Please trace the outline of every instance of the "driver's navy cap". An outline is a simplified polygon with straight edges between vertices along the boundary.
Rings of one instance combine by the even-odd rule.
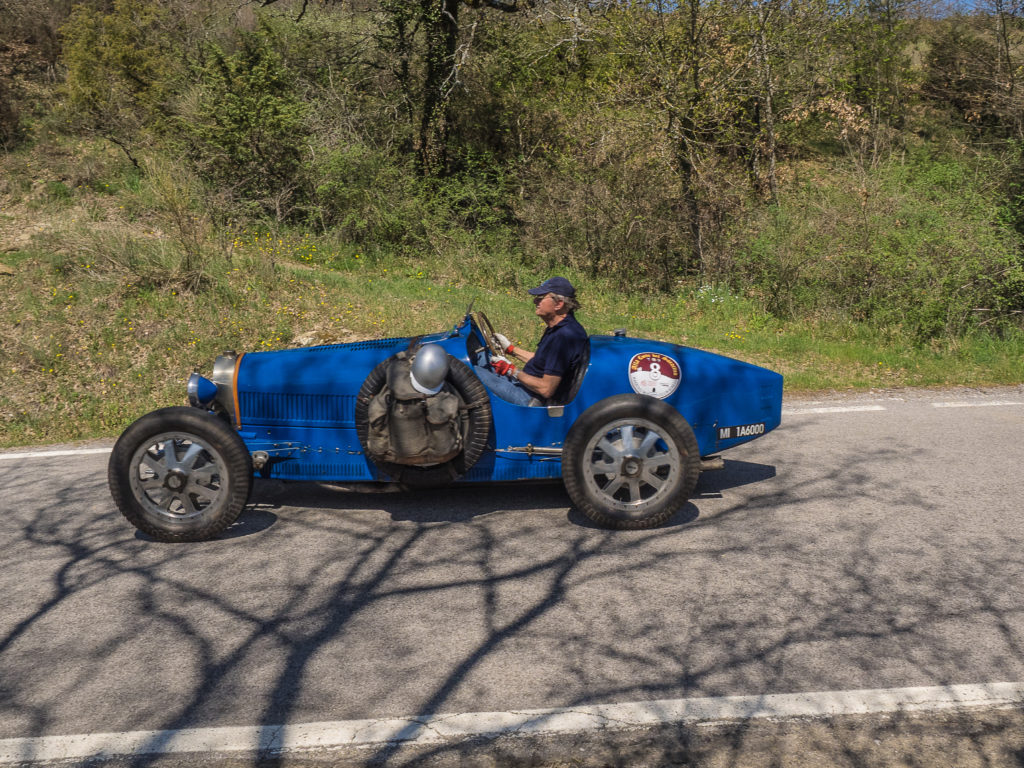
[[[568,279],[559,276],[555,276],[548,279],[536,288],[529,289],[529,294],[542,296],[546,294],[550,293],[571,298],[575,298],[575,289]]]

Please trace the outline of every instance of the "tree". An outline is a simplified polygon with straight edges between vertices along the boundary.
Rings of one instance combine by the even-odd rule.
[[[452,96],[461,83],[460,72],[469,58],[476,31],[476,20],[466,31],[460,27],[460,9],[463,4],[474,9],[491,9],[506,13],[515,13],[533,4],[530,0],[521,5],[518,0],[383,0],[381,6],[382,18],[380,40],[383,49],[397,55],[397,77],[406,97],[407,113],[416,126],[415,152],[418,167],[423,175],[445,175],[450,169],[449,146]]]
[[[175,91],[177,73],[182,68],[164,33],[165,12],[153,0],[114,0],[109,13],[85,4],[77,5],[62,30],[65,39],[64,60],[67,67],[66,86],[69,104],[83,127],[106,138],[119,146],[134,164],[139,166],[132,147],[164,126],[172,111],[169,103]]]
[[[1012,0],[989,0],[988,9],[995,26],[996,52],[995,82],[998,97],[1009,120],[1014,135],[1019,139],[1024,139],[1023,125],[1018,83],[1021,64],[1019,53],[1022,40],[1021,20],[1022,14],[1021,4]]]
[[[839,94],[865,109],[869,120],[868,147],[870,162],[875,165],[889,144],[892,133],[902,127],[912,73],[906,52],[911,32],[907,17],[915,0],[869,0],[865,3],[844,0],[838,20],[848,69],[844,82],[840,84]]]
[[[200,70],[199,108],[195,115],[187,116],[184,133],[191,138],[193,154],[205,175],[245,200],[255,201],[280,220],[289,215],[307,129],[304,122],[309,107],[295,94],[293,78],[273,48],[271,29],[262,23],[256,31],[240,33],[235,52],[229,53],[215,45],[209,48],[209,61]]]
[[[707,249],[708,226],[718,224],[726,177],[722,161],[740,155],[744,137],[749,135],[748,93],[739,85],[751,60],[751,42],[734,23],[734,8],[718,0],[687,0],[670,6],[660,1],[655,7],[623,4],[611,16],[613,47],[621,52],[620,98],[651,112],[661,120],[680,187],[690,238],[690,252],[678,270],[706,275],[711,271]]]
[[[413,129],[412,150],[415,154],[417,167],[425,176],[446,175],[450,170],[449,146],[452,96],[461,83],[460,72],[470,56],[476,29],[476,21],[464,31],[460,21],[462,7],[496,10],[505,13],[516,13],[533,5],[533,0],[379,0],[377,43],[385,56],[385,66],[393,72],[402,94],[403,112]],[[303,1],[296,19],[300,19],[307,9],[307,0]],[[262,0],[263,7],[274,4],[280,0]]]

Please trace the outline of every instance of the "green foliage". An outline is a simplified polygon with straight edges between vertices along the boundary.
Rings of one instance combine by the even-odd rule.
[[[424,177],[363,145],[350,145],[330,153],[306,171],[317,182],[310,218],[338,238],[351,242],[365,243],[370,251],[388,251],[403,255],[430,253],[446,256],[474,257],[470,261],[480,261],[489,248],[508,249],[514,235],[505,180],[496,171],[489,172],[475,160],[463,160],[469,170],[446,178]],[[452,274],[465,276],[481,267],[478,263],[451,264]]]
[[[224,252],[225,230],[310,228],[333,246],[322,264],[348,269],[353,259],[391,269],[424,261],[433,277],[516,285],[533,273],[559,270],[674,301],[695,287],[717,285],[775,320],[864,324],[919,341],[964,338],[980,330],[1007,334],[1024,323],[1020,253],[1024,254],[1022,88],[1019,83],[1020,19],[997,28],[985,14],[915,20],[905,0],[880,5],[800,0],[737,4],[713,0],[665,5],[611,3],[592,13],[568,0],[498,14],[493,3],[389,0],[379,5],[268,2],[257,14],[189,0],[108,0],[79,4],[64,27],[67,111],[31,126],[39,137],[57,125],[73,134],[99,133],[120,145],[137,166],[132,175],[72,150],[19,174],[0,191],[41,214],[58,210],[95,223],[121,220],[159,235],[86,238],[85,249],[102,263],[102,251],[141,284],[201,288],[217,283],[208,275]],[[272,267],[280,254],[261,251]]]
[[[411,235],[410,228],[418,225],[417,216],[408,210],[415,199],[415,179],[384,155],[364,145],[354,144],[340,148],[313,162],[307,172],[315,184],[311,216],[323,229],[333,229],[340,236],[358,242],[403,243]]]
[[[529,200],[520,204],[521,215],[529,222],[525,237],[529,250],[537,254],[550,270],[566,264],[587,274],[614,277],[640,290],[671,290],[685,274],[690,246],[687,230],[679,225],[686,216],[681,200],[681,190],[670,169],[656,159],[617,153],[605,158],[600,168],[589,167],[583,162],[565,162],[555,173],[538,178],[539,186]]]
[[[176,90],[181,69],[166,36],[167,16],[161,5],[153,0],[114,0],[109,12],[85,3],[77,5],[62,30],[64,38],[64,62],[67,68],[66,88],[70,115],[81,126],[116,141],[126,150],[165,127],[170,110],[169,102]]]
[[[960,19],[943,28],[931,43],[927,56],[923,93],[936,104],[949,111],[957,118],[965,120],[976,127],[991,124],[993,116],[988,112],[994,105],[988,96],[992,81],[994,61],[989,52],[990,43]]]
[[[979,186],[977,170],[964,161],[916,156],[909,162],[887,164],[859,179],[834,177],[807,186],[784,198],[737,258],[734,284],[762,297],[767,310],[783,317],[814,314],[848,318],[881,326],[904,327],[917,340],[959,336],[978,326],[999,329],[1018,324],[1024,298],[1024,266],[1013,231],[998,225],[998,208]]]
[[[1024,236],[1024,141],[1011,141],[1004,159],[1005,165],[1005,171],[995,177],[1002,180],[1003,204],[1001,210],[1001,220],[1011,227],[1020,235]]]
[[[261,24],[255,32],[240,33],[236,50],[230,53],[217,46],[210,46],[208,62],[198,72],[200,83],[194,111],[186,115],[182,125],[190,139],[193,158],[206,177],[230,191],[236,198],[254,203],[280,220],[291,214],[302,183],[299,175],[307,134],[306,119],[309,109],[294,90],[294,78],[274,48],[274,37],[269,25]]]
[[[923,93],[934,107],[948,114],[975,138],[1024,140],[1024,95],[1021,88],[1024,45],[1024,27],[1021,23],[1021,10],[1001,3],[991,7],[993,12],[951,16],[938,27],[928,42],[924,73]]]

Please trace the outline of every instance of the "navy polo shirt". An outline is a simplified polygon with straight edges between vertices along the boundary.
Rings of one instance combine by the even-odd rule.
[[[535,376],[551,375],[563,377],[552,399],[559,403],[567,393],[572,382],[565,375],[579,363],[588,342],[588,336],[585,329],[575,318],[573,314],[569,314],[561,321],[555,325],[545,329],[534,356],[523,366],[523,373]]]

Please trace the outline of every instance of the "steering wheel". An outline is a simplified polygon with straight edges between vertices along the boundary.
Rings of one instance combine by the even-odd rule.
[[[475,314],[476,323],[481,332],[486,346],[491,356],[501,356],[504,354],[500,344],[496,338],[496,334],[490,322],[485,314],[481,311],[477,311]]]

